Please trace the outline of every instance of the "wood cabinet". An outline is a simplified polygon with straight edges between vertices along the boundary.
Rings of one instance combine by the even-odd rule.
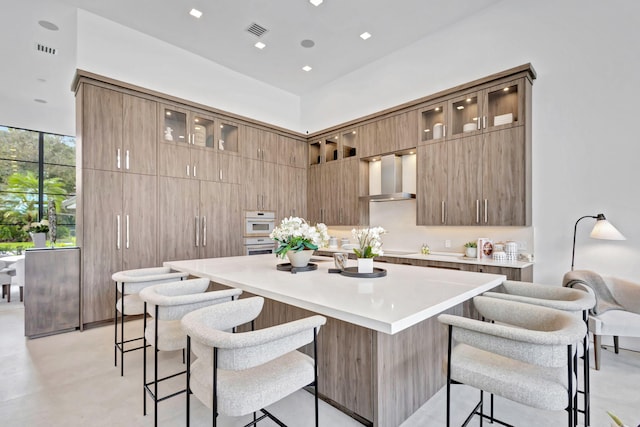
[[[530,124],[527,115],[530,110],[530,97],[524,96],[530,92],[531,83],[525,78],[506,81],[453,97],[445,104],[436,101],[420,110],[422,136],[419,142],[418,157],[417,225],[470,225],[525,226],[531,224],[531,137]]]
[[[243,205],[245,210],[263,210],[276,211],[278,207],[277,168],[276,164],[260,160],[250,159],[243,159],[244,167],[243,186],[244,184],[244,203]]]
[[[301,217],[311,221],[307,214],[307,170],[295,167],[279,166],[277,170],[278,191],[277,216],[280,219],[292,216]]]
[[[158,254],[161,261],[166,261],[198,258],[200,241],[199,229],[200,223],[199,213],[200,201],[200,182],[195,180],[180,178],[164,177],[160,176],[158,180],[158,222],[162,231],[158,237]]]
[[[279,139],[277,134],[253,127],[249,126],[243,126],[242,129],[244,133],[242,137],[242,149],[241,147],[242,156],[246,158],[273,163],[277,163],[279,151]]]
[[[305,141],[301,141],[291,138],[279,135],[277,135],[278,143],[278,153],[277,160],[279,165],[301,168],[306,169],[307,165],[307,144]]]
[[[238,256],[242,254],[242,241],[243,227],[240,202],[241,196],[240,185],[232,184],[201,181],[199,195],[199,239],[199,258],[206,258],[232,256]]]
[[[358,131],[360,147],[360,157],[367,157],[391,153],[415,147],[417,142],[418,116],[417,110],[411,110],[380,119],[372,123],[366,124],[360,127]]]
[[[82,168],[149,174],[156,174],[156,102],[102,87],[84,84],[77,98],[77,108],[79,117],[77,129],[78,138],[88,141],[99,141],[99,143],[84,144],[81,161]]]
[[[157,184],[155,176],[104,171],[87,169],[82,172],[82,213],[79,219],[78,243],[82,248],[83,322],[87,323],[112,318],[114,309],[112,274],[118,271],[132,269],[157,266],[157,214],[156,210]]]

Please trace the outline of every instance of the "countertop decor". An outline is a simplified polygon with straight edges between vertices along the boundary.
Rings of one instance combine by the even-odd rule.
[[[269,237],[277,242],[278,246],[275,252],[278,257],[283,258],[289,251],[298,252],[310,250],[309,259],[315,249],[327,245],[329,238],[326,225],[322,223],[312,226],[307,223],[303,218],[295,217],[290,217],[282,220],[280,224],[272,231]],[[300,267],[306,265],[308,257],[302,265],[297,265],[296,261],[290,258],[291,263],[295,267]]]

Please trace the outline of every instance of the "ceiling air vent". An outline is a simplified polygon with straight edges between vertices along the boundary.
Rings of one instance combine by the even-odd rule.
[[[247,29],[248,32],[258,37],[260,37],[265,34],[268,30],[265,28],[256,23],[252,23]]]
[[[36,43],[36,50],[43,53],[54,55],[56,55],[57,51],[56,49],[48,46],[46,46],[40,43]]]

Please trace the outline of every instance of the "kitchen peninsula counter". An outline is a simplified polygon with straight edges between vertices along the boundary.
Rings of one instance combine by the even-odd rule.
[[[312,258],[318,270],[293,274],[275,269],[277,264],[287,262],[270,255],[249,256],[165,262],[164,265],[200,277],[206,277],[218,284],[241,289],[247,293],[266,297],[262,316],[272,318],[257,323],[262,327],[317,313],[328,317],[327,325],[321,329],[319,340],[319,392],[365,424],[379,426],[398,426],[444,385],[443,361],[446,355],[446,330],[436,320],[437,315],[444,312],[462,315],[468,308],[468,301],[474,296],[494,288],[506,279],[505,275],[488,274],[382,263],[373,263],[377,267],[387,269],[387,276],[379,278],[357,278],[328,273],[328,269],[334,267],[333,258],[318,256]]]

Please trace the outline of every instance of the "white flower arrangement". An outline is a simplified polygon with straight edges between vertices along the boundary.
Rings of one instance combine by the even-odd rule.
[[[376,256],[382,256],[384,253],[381,248],[382,244],[381,235],[386,233],[385,229],[381,227],[372,227],[374,228],[354,229],[352,231],[353,236],[358,240],[358,247],[353,249],[358,258],[372,258]]]
[[[291,250],[297,252],[307,249],[314,250],[327,245],[329,237],[326,225],[320,222],[314,226],[309,225],[304,219],[297,217],[290,217],[282,220],[281,224],[274,229],[269,237],[279,243],[275,253],[283,259],[287,252]]]

